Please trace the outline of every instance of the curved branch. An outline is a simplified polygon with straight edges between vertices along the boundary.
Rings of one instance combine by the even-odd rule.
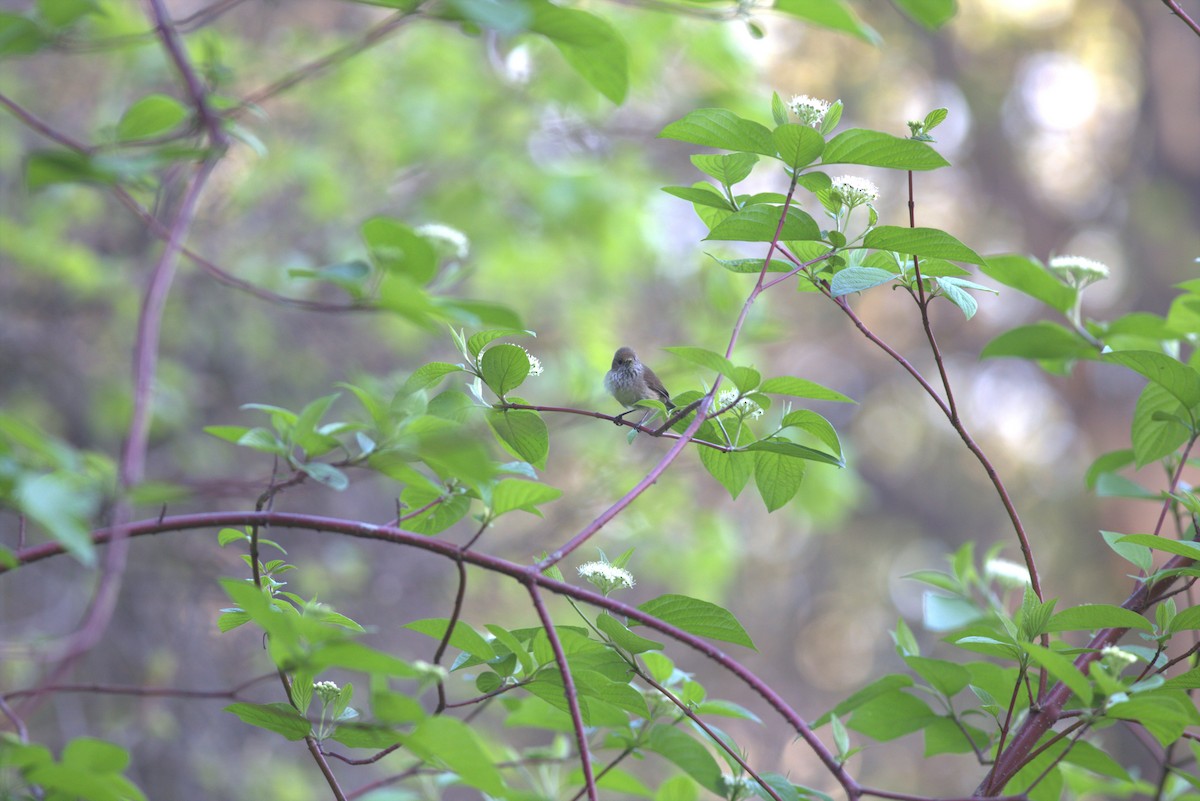
[[[756,693],[797,732],[851,798],[861,797],[860,788],[800,715],[768,684],[739,662],[708,641],[669,624],[635,607],[543,575],[536,569],[480,552],[463,552],[454,544],[400,529],[349,520],[286,512],[232,512],[202,513],[150,519],[130,523],[125,527],[130,537],[147,536],[176,531],[258,525],[328,532],[416,548],[454,561],[460,557],[469,564],[509,577],[526,585],[531,583],[547,591],[577,600],[627,618],[661,633],[690,648],[719,665]],[[58,543],[47,543],[15,552],[18,565],[27,565],[64,554],[66,550]],[[112,536],[111,529],[93,532],[92,539],[96,545],[107,544]],[[0,575],[13,569],[0,565]]]

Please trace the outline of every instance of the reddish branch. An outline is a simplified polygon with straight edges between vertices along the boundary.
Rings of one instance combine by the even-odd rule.
[[[852,800],[861,797],[861,789],[803,719],[775,690],[736,660],[710,642],[666,623],[634,607],[585,589],[543,575],[537,568],[515,563],[481,552],[462,552],[454,544],[400,529],[349,520],[285,512],[234,511],[183,515],[138,521],[126,526],[130,537],[148,536],[177,531],[245,526],[266,526],[321,531],[416,548],[454,561],[460,557],[468,564],[508,577],[527,585],[531,583],[549,592],[572,598],[647,626],[685,645],[716,663],[754,691],[802,737]],[[65,549],[58,543],[46,543],[19,551],[15,555],[19,565],[30,564],[63,554]],[[93,533],[92,540],[97,545],[108,544],[112,530],[101,530]],[[0,565],[0,576],[10,569]]]
[[[1163,3],[1170,9],[1172,13],[1178,17],[1195,33],[1200,37],[1200,25],[1181,8],[1177,0],[1163,0]]]
[[[1000,790],[1029,760],[1034,749],[1041,739],[1062,716],[1063,708],[1072,691],[1060,681],[1041,696],[1040,703],[1013,735],[1006,750],[998,755],[992,769],[976,791],[982,795]],[[1121,607],[1142,614],[1173,593],[1173,587],[1179,577],[1174,576],[1157,582],[1141,581]],[[1075,661],[1074,666],[1085,676],[1089,674],[1089,666],[1102,657],[1101,649],[1114,645],[1128,632],[1127,628],[1103,629],[1095,635]],[[1174,556],[1163,565],[1162,572],[1193,565],[1193,559],[1182,556]],[[1197,438],[1193,438],[1185,446],[1180,457],[1181,464],[1186,463]],[[1177,470],[1168,489],[1168,495],[1175,491],[1180,474]],[[1160,534],[1164,517],[1160,516],[1159,528],[1153,533]],[[1163,503],[1168,506],[1174,500],[1167,496]]]
[[[589,801],[597,801],[596,787],[587,735],[572,674],[562,645],[536,583],[532,581],[526,581],[527,588],[549,642],[563,681],[563,691],[574,730],[585,787]]]

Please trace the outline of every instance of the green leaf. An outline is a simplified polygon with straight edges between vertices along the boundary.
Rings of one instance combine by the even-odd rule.
[[[0,12],[0,58],[17,55],[25,55],[39,50],[53,41],[52,35],[28,16],[20,14]]]
[[[423,365],[411,374],[404,384],[403,392],[407,394],[427,388],[440,382],[442,378],[451,373],[463,371],[463,368],[457,365],[441,362],[432,362]]]
[[[932,31],[941,26],[956,14],[956,0],[893,0],[894,4],[909,17]]]
[[[748,482],[754,471],[754,460],[752,455],[743,451],[726,452],[707,447],[700,447],[698,452],[701,463],[713,478],[722,484],[730,494],[735,500]]]
[[[19,474],[12,490],[12,496],[21,512],[42,527],[69,553],[85,566],[92,567],[95,563],[95,547],[92,541],[89,521],[97,506],[99,500],[94,491],[82,485],[77,477],[63,473]]]
[[[496,657],[496,653],[489,643],[469,625],[460,620],[455,625],[448,642],[452,647],[476,657],[485,662]],[[450,621],[444,618],[429,618],[410,622],[402,627],[427,635],[437,641],[443,639]]]
[[[632,654],[639,654],[663,649],[663,644],[637,635],[614,617],[606,612],[601,612],[598,617],[596,623],[598,629],[605,634],[618,646]]]
[[[1131,697],[1127,700],[1114,702],[1104,711],[1107,716],[1136,722],[1138,726],[1145,728],[1164,748],[1179,739],[1190,724],[1194,723],[1195,709],[1186,695],[1180,696],[1174,691],[1167,691],[1171,694],[1143,694]]]
[[[711,699],[701,702],[695,706],[696,713],[701,716],[719,716],[753,721],[758,723],[762,723],[761,719],[751,711],[743,706],[732,701],[717,699]]]
[[[562,490],[538,482],[518,479],[503,479],[495,486],[492,493],[492,515],[497,517],[510,511],[521,510],[541,516],[538,506],[555,500],[562,496]]]
[[[888,741],[922,729],[933,722],[937,717],[925,702],[908,693],[897,689],[874,697],[856,708],[848,722],[848,727],[878,741]]]
[[[744,366],[738,366],[734,368],[734,373],[731,377],[740,392],[744,394],[748,393],[757,388],[761,380],[761,374],[753,368]]]
[[[437,715],[421,720],[409,735],[402,737],[406,748],[432,766],[446,768],[455,774],[465,783],[493,797],[507,797],[508,792],[500,771],[472,727],[447,715]]]
[[[99,5],[91,0],[38,0],[37,5],[38,13],[43,21],[56,28],[67,28],[88,14],[103,14],[102,10]]]
[[[537,412],[525,410],[510,410],[490,409],[485,415],[490,426],[505,448],[515,456],[533,465],[539,469],[545,469],[549,446],[549,437],[545,423]]]
[[[349,485],[349,478],[343,471],[329,464],[320,462],[310,462],[297,464],[300,470],[318,482],[337,491],[344,491]]]
[[[494,624],[485,624],[485,628],[495,637],[497,642],[504,646],[514,655],[520,663],[523,671],[527,675],[532,675],[536,666],[526,647],[508,630]]]
[[[1111,473],[1133,464],[1135,458],[1132,449],[1121,449],[1103,454],[1095,459],[1086,472],[1085,479],[1086,486],[1090,489],[1094,489],[1099,478],[1104,474]]]
[[[760,387],[760,391],[769,394],[775,394],[812,399],[851,403],[856,401],[840,393],[809,380],[788,376],[767,378]]]
[[[1033,359],[1082,359],[1095,358],[1098,354],[1097,348],[1076,333],[1056,324],[1045,321],[1015,328],[996,337],[983,348],[980,358],[1015,357]]]
[[[469,337],[466,341],[466,347],[470,360],[474,361],[485,346],[499,338],[522,336],[536,336],[533,331],[513,328],[502,328],[480,331]]]
[[[770,130],[758,123],[743,119],[729,110],[717,108],[707,108],[690,112],[679,120],[668,124],[659,135],[660,138],[667,138],[720,149],[753,153],[775,157],[776,150]]]
[[[915,656],[907,656],[903,659],[909,667],[920,676],[932,687],[947,698],[952,697],[965,688],[971,679],[968,671],[960,665],[948,661]]]
[[[717,353],[703,348],[688,346],[676,346],[663,349],[681,358],[712,370],[731,379],[735,376],[735,368],[729,360]]]
[[[1087,678],[1072,664],[1071,660],[1059,653],[1033,643],[1023,643],[1022,647],[1032,660],[1047,670],[1052,677],[1066,685],[1085,705],[1090,705],[1093,698],[1093,690]]]
[[[795,410],[784,416],[781,422],[781,427],[797,427],[810,433],[830,448],[840,460],[842,454],[840,439],[836,430],[830,422],[818,413],[808,410]]]
[[[702,182],[691,187],[668,186],[662,188],[662,191],[698,205],[719,209],[729,212],[733,211],[730,200],[720,193],[710,184]]]
[[[978,285],[968,281],[961,281],[952,277],[939,277],[935,279],[943,295],[960,309],[968,320],[972,318],[978,309],[978,303],[974,297],[966,291],[965,287],[984,289]]]
[[[1183,413],[1179,400],[1164,387],[1156,383],[1149,383],[1138,397],[1131,423],[1131,441],[1135,458],[1135,465],[1139,468],[1171,454],[1189,438],[1190,434],[1187,426],[1172,418]]]
[[[178,127],[188,117],[188,109],[174,98],[161,94],[152,94],[138,100],[123,114],[116,127],[117,140],[126,141],[148,139],[168,133]]]
[[[841,133],[829,140],[822,155],[821,164],[847,163],[914,171],[931,170],[950,165],[936,150],[924,143],[897,137],[881,132],[862,129],[851,129]]]
[[[529,3],[533,13],[529,29],[544,36],[552,42],[575,71],[609,100],[618,105],[624,101],[628,90],[628,47],[618,31],[603,18],[587,12],[539,0]]]
[[[819,728],[836,716],[842,717],[876,698],[889,695],[898,689],[913,686],[914,682],[910,676],[903,674],[889,674],[880,678],[848,697],[831,710],[814,721],[812,725],[814,729]]]
[[[509,392],[521,385],[529,373],[530,363],[526,351],[518,345],[503,343],[485,349],[480,359],[480,370],[483,380],[496,395],[502,398]]]
[[[1104,354],[1100,357],[1102,361],[1122,365],[1145,377],[1151,382],[1160,386],[1174,397],[1185,407],[1190,408],[1200,403],[1200,372],[1176,359],[1159,352],[1147,351],[1119,351]]]
[[[698,169],[727,186],[731,187],[748,177],[759,158],[752,153],[739,153],[729,154],[699,154],[691,156],[691,161]],[[728,207],[727,200],[724,207]]]
[[[1102,604],[1088,604],[1065,609],[1053,615],[1046,630],[1050,632],[1078,630],[1085,631],[1093,631],[1105,628],[1129,628],[1147,631],[1152,631],[1154,627],[1150,621],[1133,611],[1112,605]]]
[[[924,597],[922,613],[924,625],[930,630],[937,632],[950,631],[961,628],[979,619],[982,615],[981,610],[973,603],[962,598],[945,596],[927,591]]]
[[[869,231],[863,241],[865,247],[925,257],[939,258],[982,265],[984,261],[979,255],[951,235],[938,229],[928,228],[911,228],[896,226],[879,226]]]
[[[1117,542],[1141,546],[1194,559],[1200,560],[1200,543],[1189,541],[1182,541],[1146,534],[1132,534],[1120,537]]]
[[[399,658],[359,643],[347,640],[337,640],[323,645],[312,652],[307,661],[309,668],[317,672],[335,667],[402,678],[422,678],[427,675],[426,671]]]
[[[853,9],[842,0],[826,0],[818,3],[807,0],[775,0],[772,9],[798,18],[825,28],[846,33],[872,45],[878,45],[882,40],[878,32],[861,20]]]
[[[697,741],[678,728],[659,724],[651,729],[645,741],[645,750],[658,754],[677,766],[703,787],[720,795],[721,772],[719,767],[708,750]]]
[[[830,294],[836,298],[849,294],[866,290],[895,280],[898,276],[890,271],[872,267],[852,266],[844,269],[835,274],[830,284]]]
[[[981,265],[981,272],[1004,285],[1014,288],[1064,314],[1075,305],[1076,291],[1059,280],[1037,261],[1021,255],[1000,255],[988,257]]]
[[[756,274],[762,271],[764,260],[760,258],[747,258],[727,260],[718,258],[707,254],[723,267],[731,272],[742,274]],[[780,260],[772,260],[768,267],[767,272],[789,272],[794,268],[790,263]]]
[[[629,713],[639,717],[648,717],[649,713],[645,699],[625,681],[614,681],[593,670],[573,669],[572,673],[583,719],[587,726],[624,726],[628,724]],[[524,689],[564,713],[568,710],[562,676],[557,668],[539,672],[534,680],[524,685]]]
[[[713,227],[705,241],[730,241],[769,242],[775,240],[777,232],[779,241],[807,240],[817,240],[821,238],[819,227],[810,215],[794,206],[789,207],[786,221],[780,230],[779,224],[782,212],[779,206],[754,205],[730,215]]]
[[[768,512],[772,512],[785,505],[795,496],[802,482],[804,473],[804,461],[769,450],[762,449],[755,451],[755,482]]]
[[[787,108],[777,91],[772,93],[771,106],[772,116],[776,125],[781,125],[787,122],[789,117]]]
[[[813,461],[844,468],[844,463],[838,456],[834,456],[819,450],[796,443],[781,437],[770,437],[747,445],[745,450],[754,452],[756,457],[756,475],[761,491],[763,478],[759,477],[758,468],[761,463],[758,458],[763,454],[768,453],[789,459]],[[797,490],[802,476],[802,470],[800,475],[795,477]],[[772,470],[785,468],[772,466]],[[790,481],[790,478],[783,478],[784,481]]]
[[[697,636],[741,645],[756,650],[755,645],[742,626],[732,614],[716,604],[682,595],[667,594],[641,604],[638,609],[667,623]]]
[[[366,221],[361,227],[361,233],[372,261],[379,269],[409,278],[421,285],[429,282],[437,272],[437,258],[433,247],[428,240],[420,236],[408,226],[395,219],[384,217],[375,217]]]
[[[117,172],[104,166],[103,162],[86,154],[62,150],[64,151],[42,151],[31,154],[26,161],[26,184],[29,190],[35,190],[59,183],[77,183],[103,185],[115,184],[121,177]]]
[[[780,160],[792,170],[799,169],[808,165],[820,156],[825,148],[825,140],[817,131],[806,125],[790,123],[778,126],[771,135],[779,154]]]
[[[1151,550],[1144,546],[1133,543],[1125,543],[1121,541],[1123,534],[1109,531],[1100,531],[1102,537],[1112,550],[1120,556],[1130,562],[1141,570],[1147,572],[1151,570],[1153,562]]]
[[[290,705],[285,703],[257,704],[238,702],[226,706],[223,710],[237,715],[244,723],[278,733],[291,741],[301,740],[311,732],[311,724]]]

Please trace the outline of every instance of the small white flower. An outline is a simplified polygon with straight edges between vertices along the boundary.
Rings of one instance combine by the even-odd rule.
[[[1134,654],[1127,652],[1116,646],[1105,646],[1101,652],[1103,661],[1111,667],[1117,668],[1119,670],[1136,662],[1137,658]]]
[[[748,416],[752,419],[758,419],[763,416],[764,410],[754,401],[748,398],[744,398],[739,402],[738,407],[743,415]]]
[[[1031,580],[1029,572],[1026,566],[1009,560],[998,558],[988,559],[984,566],[984,573],[986,577],[993,580],[1002,585],[1014,588],[1031,585]]]
[[[336,683],[329,681],[314,682],[313,688],[316,693],[321,699],[323,703],[327,704],[337,699],[342,692]]]
[[[737,402],[730,410],[742,417],[749,417],[753,419],[761,418],[765,411],[755,402],[748,398],[737,399],[739,394],[737,390],[726,390],[721,392],[717,399],[717,409],[724,409]]]
[[[832,180],[832,190],[838,194],[849,208],[870,204],[879,198],[879,189],[874,183],[867,179],[851,176],[841,176]]]
[[[628,571],[603,561],[592,561],[579,566],[578,571],[579,575],[605,594],[616,588],[632,588],[635,584],[632,574]]]
[[[539,358],[531,354],[526,349],[522,348],[525,352],[529,362],[529,376],[537,376],[542,374],[545,371]]]
[[[826,101],[806,95],[794,95],[787,106],[799,119],[801,123],[818,129],[822,123],[831,105]]]
[[[469,241],[465,234],[455,228],[442,224],[432,223],[419,226],[414,230],[417,234],[431,241],[437,251],[441,255],[458,259],[465,259],[469,252]]]
[[[752,793],[758,788],[757,782],[751,777],[744,774],[736,776],[729,774],[721,774],[720,783],[726,797],[732,797],[733,791],[737,791],[739,797],[745,791]]]
[[[1086,286],[1109,277],[1110,272],[1107,265],[1089,258],[1071,255],[1053,257],[1049,263],[1049,269],[1065,282],[1079,288]]]

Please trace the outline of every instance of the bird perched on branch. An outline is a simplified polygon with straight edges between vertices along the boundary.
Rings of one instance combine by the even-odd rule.
[[[605,376],[604,384],[607,391],[622,405],[631,410],[642,400],[657,400],[662,402],[668,410],[675,408],[663,383],[651,369],[639,360],[635,352],[630,347],[621,347],[615,353],[610,371]],[[653,413],[650,409],[642,422]],[[628,411],[618,416],[619,421]]]

